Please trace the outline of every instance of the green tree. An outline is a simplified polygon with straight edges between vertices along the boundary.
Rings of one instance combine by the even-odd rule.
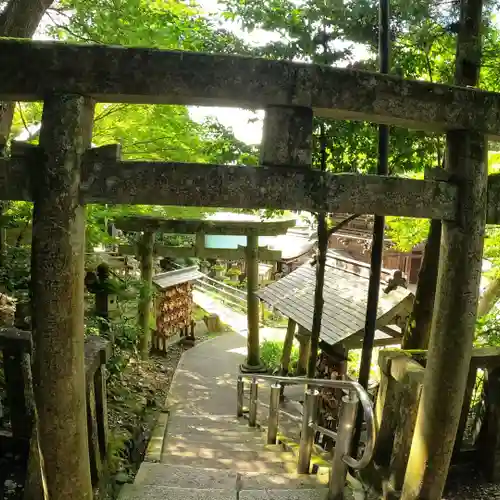
[[[141,0],[100,0],[96,2],[88,0],[63,0],[47,13],[51,24],[47,32],[58,40],[154,47],[162,49],[176,49],[214,52],[246,52],[247,48],[237,37],[203,16],[200,9],[178,1],[149,2]],[[212,119],[200,124],[192,120],[186,106],[105,104],[96,105],[93,142],[97,146],[114,143],[121,143],[124,160],[139,160],[228,164],[256,164],[258,151],[235,138],[233,132]],[[89,246],[109,240],[103,221],[129,213],[155,213],[163,216],[199,218],[209,209],[171,207],[91,205],[87,211],[87,238]],[[31,142],[37,142],[37,126],[41,123],[42,103],[24,103],[17,106],[13,127],[14,136],[24,132]]]
[[[377,64],[376,50],[378,41],[378,2],[367,0],[359,2],[337,2],[318,0],[297,2],[290,0],[256,1],[220,0],[220,4],[225,12],[225,16],[249,32],[258,29],[278,34],[279,40],[253,49],[259,56],[277,59],[285,59],[372,70],[376,70]],[[324,126],[327,139],[327,168],[331,171],[369,173],[376,173],[378,139],[376,126],[367,122],[316,120],[316,153],[320,151],[320,123]],[[439,157],[435,138],[421,132],[391,127],[390,168],[392,173],[403,173],[437,165]],[[391,3],[392,33],[393,39],[398,39],[412,27],[435,17],[444,23],[443,9],[436,8],[435,3],[428,0],[413,2],[401,0]],[[395,45],[393,52],[393,71],[407,77],[421,77],[425,66],[412,58],[402,56],[404,50]],[[359,53],[366,54],[363,60],[356,59]]]

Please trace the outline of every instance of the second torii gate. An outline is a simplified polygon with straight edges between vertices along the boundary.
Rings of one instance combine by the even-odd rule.
[[[245,259],[247,272],[247,319],[248,323],[247,346],[247,358],[241,369],[248,372],[266,371],[260,360],[259,337],[259,299],[256,294],[258,287],[258,260],[278,261],[282,252],[259,247],[258,236],[273,236],[284,234],[297,222],[293,219],[261,220],[257,217],[246,220],[223,220],[209,219],[203,220],[175,219],[147,216],[130,216],[115,220],[115,226],[123,231],[142,232],[142,236],[137,249],[130,245],[121,246],[120,251],[124,254],[138,255],[141,263],[141,271],[144,287],[139,306],[139,323],[143,333],[143,353],[148,353],[150,340],[149,320],[152,299],[151,295],[153,274],[152,263],[154,255],[177,258],[197,257],[204,258],[218,258],[228,260]],[[205,248],[205,235],[219,235],[246,236],[246,247],[240,246],[236,249]],[[196,234],[195,246],[190,247],[177,247],[154,244],[154,233],[177,234]]]

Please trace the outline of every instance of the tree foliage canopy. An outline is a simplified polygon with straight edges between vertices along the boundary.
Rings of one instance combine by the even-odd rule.
[[[334,0],[219,0],[220,16],[207,15],[194,3],[171,0],[59,0],[47,11],[49,35],[60,40],[236,54],[255,55],[267,58],[297,60],[372,70],[377,69],[378,17],[378,0],[362,0],[347,3]],[[109,104],[101,104],[97,106],[93,141],[95,145],[121,142],[125,159],[248,164],[257,164],[258,150],[236,139],[231,131],[215,120],[199,123],[192,121],[187,107]],[[455,41],[458,17],[458,3],[446,0],[391,0],[391,71],[403,77],[449,83],[453,81]],[[320,123],[325,129],[327,168],[332,171],[343,172],[375,173],[377,164],[377,126],[366,122],[316,120],[316,166],[321,148]],[[444,137],[390,127],[390,171],[398,175],[422,175],[425,168],[443,164]],[[481,88],[498,91],[500,34],[492,14],[498,6],[495,1],[488,2],[484,22],[484,52],[481,75]],[[93,229],[103,217],[112,217],[126,211],[155,211],[172,216],[201,216],[201,210],[152,207],[101,207],[89,208],[89,227],[93,242],[105,235]],[[389,232],[398,247],[406,251],[425,237],[428,222],[389,217]],[[36,127],[41,117],[41,103],[30,103],[17,107],[13,128],[14,136],[29,128],[28,138],[36,142]],[[271,43],[248,44],[244,35],[257,30],[268,32]],[[14,213],[25,213],[26,209],[13,207]]]

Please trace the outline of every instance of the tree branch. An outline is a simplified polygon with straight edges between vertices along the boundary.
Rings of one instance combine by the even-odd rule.
[[[335,233],[345,226],[350,222],[355,219],[359,217],[361,214],[355,214],[353,215],[348,217],[331,228],[327,231],[328,238]]]

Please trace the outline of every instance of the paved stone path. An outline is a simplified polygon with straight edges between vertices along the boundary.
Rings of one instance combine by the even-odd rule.
[[[297,458],[291,451],[285,451],[282,445],[266,445],[266,433],[259,428],[250,428],[244,418],[236,419],[236,385],[240,364],[244,361],[246,353],[246,317],[231,310],[203,294],[195,292],[195,301],[208,312],[218,314],[222,320],[235,330],[198,344],[183,354],[173,379],[167,404],[168,421],[163,441],[160,436],[157,457],[142,464],[133,485],[126,485],[120,496],[120,500],[230,500],[325,500],[327,475],[300,475],[296,474]],[[300,404],[281,412],[280,426],[285,423],[298,433],[301,423],[287,417],[289,411],[300,417]],[[259,418],[261,422],[267,417],[266,404],[269,400],[269,389],[264,383],[259,388]],[[263,329],[263,338],[283,339],[284,329]],[[303,386],[286,387],[285,396],[301,399]],[[346,499],[360,498],[349,491]]]

